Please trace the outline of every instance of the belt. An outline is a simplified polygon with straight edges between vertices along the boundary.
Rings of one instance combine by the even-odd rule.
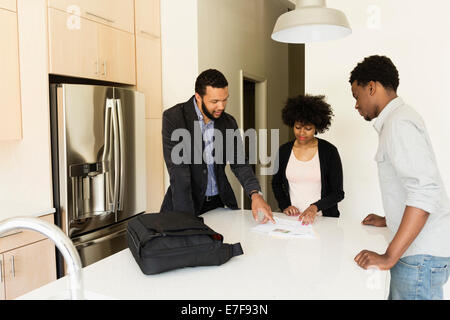
[[[218,196],[220,195],[216,195],[212,196],[205,196],[205,201],[208,202],[212,201],[220,197]]]

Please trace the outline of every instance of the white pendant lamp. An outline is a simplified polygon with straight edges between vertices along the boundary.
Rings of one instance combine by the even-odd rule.
[[[326,8],[326,0],[297,0],[295,10],[290,11],[281,15],[277,21],[272,34],[272,39],[279,42],[290,43],[305,43],[332,40],[344,37],[348,35],[352,32],[348,21],[344,13],[336,9]]]

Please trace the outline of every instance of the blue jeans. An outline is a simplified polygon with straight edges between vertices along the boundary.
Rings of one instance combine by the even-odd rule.
[[[449,278],[450,270],[450,257],[438,257],[427,255],[414,255],[401,258],[397,263],[390,271],[391,278],[390,285],[389,300],[443,300],[443,287]]]

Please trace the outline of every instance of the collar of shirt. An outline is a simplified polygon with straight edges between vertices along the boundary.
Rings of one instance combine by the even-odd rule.
[[[200,110],[196,101],[195,97],[193,98],[195,109],[195,110],[197,114],[199,120],[202,124],[202,126],[203,128],[203,124],[204,126],[205,124],[203,120],[204,119],[203,115]],[[214,123],[214,121],[210,119],[210,123],[209,121],[207,125],[208,126],[212,123]]]
[[[385,121],[389,115],[390,114],[400,106],[404,104],[404,102],[402,98],[398,97],[389,102],[381,112],[378,116],[373,125],[373,126],[378,133],[378,135],[381,131],[383,127]]]

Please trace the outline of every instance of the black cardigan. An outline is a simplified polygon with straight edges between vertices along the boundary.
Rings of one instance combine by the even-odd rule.
[[[340,213],[338,209],[337,203],[344,199],[342,166],[339,154],[337,148],[332,144],[325,140],[318,138],[318,150],[320,162],[321,176],[321,199],[313,204],[317,206],[319,211],[322,211],[323,216],[335,217],[339,217]],[[286,177],[286,169],[295,140],[293,140],[281,146],[278,153],[279,169],[277,173],[273,176],[272,183],[273,192],[281,210],[282,211],[291,205],[288,181]]]

